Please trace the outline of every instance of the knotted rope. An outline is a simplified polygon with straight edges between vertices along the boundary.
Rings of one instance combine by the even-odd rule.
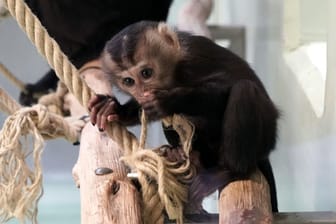
[[[0,221],[3,223],[14,217],[18,218],[23,223],[27,218],[32,220],[34,224],[37,223],[36,217],[37,213],[37,203],[42,193],[42,172],[40,164],[41,156],[43,149],[43,139],[33,120],[39,119],[36,113],[30,113],[34,118],[24,116],[16,115],[21,117],[18,119],[11,119],[14,117],[10,117],[6,121],[0,133],[0,163],[2,167],[0,170],[0,178],[1,182],[0,189],[0,201],[1,205],[0,214]],[[33,150],[23,147],[20,141],[21,133],[20,128],[24,129],[25,135],[30,134],[34,135]],[[31,168],[24,162],[26,157],[33,152],[34,167]],[[25,139],[27,144],[29,140]]]
[[[48,107],[48,111],[49,111],[56,114],[63,115],[66,113],[63,109],[64,101],[64,97],[68,92],[68,90],[65,85],[61,82],[59,82],[56,91],[42,96],[39,98],[38,103]],[[22,91],[26,91],[24,83],[16,77],[13,73],[9,71],[7,67],[1,63],[0,64],[0,73],[2,74],[10,81]]]
[[[37,213],[37,203],[42,193],[42,172],[40,162],[44,139],[63,137],[72,142],[77,142],[80,134],[77,128],[69,125],[68,121],[64,120],[63,117],[50,113],[45,106],[37,105],[31,108],[23,108],[3,90],[0,87],[0,110],[12,115],[7,118],[0,133],[0,202],[1,206],[0,213],[0,223],[3,223],[14,217],[18,218],[22,223],[26,219],[31,219],[33,223],[37,223],[36,217]],[[33,154],[33,166],[27,164],[27,157]]]
[[[146,129],[147,125],[143,125],[147,123],[143,112],[142,115],[142,127],[139,148],[128,155],[124,156],[122,160],[131,167],[135,167],[139,176],[138,179],[142,187],[142,196],[144,200],[143,218],[146,223],[163,223],[164,218],[162,213],[164,207],[170,219],[176,219],[176,223],[183,223],[183,206],[187,201],[188,190],[187,185],[193,176],[194,171],[190,165],[190,161],[187,159],[185,163],[177,165],[176,163],[165,160],[152,150],[145,150],[145,142],[147,130]],[[187,156],[191,150],[191,139],[193,135],[194,129],[193,125],[187,121],[182,117],[178,115],[174,115],[173,117],[167,118],[163,121],[167,126],[170,125],[177,131],[183,143],[183,150]],[[150,181],[148,180],[156,180],[156,182]]]
[[[65,112],[63,108],[64,106],[64,98],[67,93],[68,93],[68,89],[66,87],[62,82],[58,82],[58,85],[56,91],[40,97],[38,101],[38,104],[41,104],[46,106],[50,112],[52,112],[56,114],[64,116],[65,114]]]
[[[43,151],[44,139],[54,138],[65,135],[68,140],[73,142],[77,141],[79,134],[66,123],[63,118],[49,113],[46,107],[39,105],[29,108],[23,108],[17,111],[12,115],[7,118],[0,133],[0,188],[0,202],[1,206],[0,213],[1,224],[13,217],[18,218],[22,223],[26,219],[31,219],[33,223],[37,223],[36,217],[37,213],[37,203],[42,193],[42,182],[41,155]],[[33,154],[33,167],[28,165],[26,159],[31,154]],[[32,145],[32,149],[28,146]]]
[[[176,219],[178,223],[183,223],[183,208],[182,204],[186,202],[187,194],[187,185],[180,180],[188,180],[192,176],[185,170],[189,170],[189,161],[187,161],[181,169],[176,168],[176,164],[169,164],[150,150],[139,150],[139,143],[135,136],[124,127],[117,124],[113,124],[107,128],[107,132],[113,140],[115,140],[124,149],[125,159],[131,167],[135,167],[141,177],[140,181],[145,183],[143,187],[156,180],[161,203],[164,203],[168,216],[172,219]],[[71,64],[66,56],[60,49],[56,41],[51,38],[38,19],[33,14],[23,0],[4,0],[5,4],[12,15],[17,21],[20,26],[26,33],[28,37],[36,47],[40,53],[46,58],[51,67],[53,67],[56,73],[59,78],[75,96],[84,107],[87,108],[87,104],[93,93],[88,87],[79,77],[77,69]],[[144,215],[144,223],[157,223],[157,220],[153,221],[152,217],[147,219]],[[190,150],[190,143],[184,143],[186,152]],[[143,193],[143,199],[144,203],[151,200]],[[176,131],[185,135],[185,131]],[[183,126],[174,124],[176,127]]]

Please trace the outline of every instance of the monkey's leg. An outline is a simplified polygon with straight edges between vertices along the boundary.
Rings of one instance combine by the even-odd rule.
[[[270,163],[269,159],[264,159],[266,160],[263,160],[258,163],[258,167],[266,179],[269,185],[271,197],[272,211],[274,212],[278,212],[278,208],[277,197],[276,187],[275,180],[271,164]]]
[[[278,115],[278,113],[273,104],[263,89],[262,89],[253,82],[248,80],[243,80],[232,86],[224,115],[222,129],[222,135],[220,153],[220,165],[224,167],[228,167],[231,171],[242,177],[247,177],[256,170],[258,162],[263,159],[267,158],[270,152],[274,147],[276,139],[276,122]]]

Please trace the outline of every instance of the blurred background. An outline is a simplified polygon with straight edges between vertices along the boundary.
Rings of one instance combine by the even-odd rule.
[[[245,31],[245,40],[242,47],[245,51],[245,58],[256,71],[276,105],[280,108],[282,115],[279,124],[279,133],[277,146],[271,157],[277,185],[279,206],[279,211],[327,211],[336,209],[336,162],[336,88],[335,90],[336,70],[335,64],[336,52],[336,0],[215,0],[212,12],[206,24],[230,27],[242,27]],[[71,170],[77,159],[79,147],[62,140],[46,141],[42,162],[44,178],[44,195],[39,204],[39,223],[80,223],[80,213],[79,192],[72,179]],[[39,79],[49,68],[46,62],[38,53],[13,19],[9,17],[0,19],[0,62],[7,66],[13,73],[23,81],[32,83]],[[18,99],[19,90],[0,74],[0,87],[6,90],[13,98]],[[170,10],[168,22],[176,25],[179,8],[188,0],[175,0]],[[164,141],[158,126],[153,125],[152,132],[149,136],[150,145],[158,145]],[[217,211],[216,196],[211,196],[205,203],[205,208],[212,213]],[[6,118],[4,114],[0,113],[0,127]]]

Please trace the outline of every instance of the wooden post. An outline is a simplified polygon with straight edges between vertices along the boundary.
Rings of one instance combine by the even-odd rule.
[[[269,189],[267,182],[263,175],[258,171],[248,180],[240,181],[236,181],[231,183],[227,186],[220,192],[219,207],[219,223],[222,224],[250,223],[261,224],[267,224],[272,223],[273,216],[272,213],[270,196]]]
[[[80,188],[81,208],[81,224],[88,224],[102,223],[115,224],[126,223],[131,224],[137,224],[142,223],[140,204],[140,197],[138,191],[127,177],[127,168],[118,160],[122,155],[122,149],[104,133],[101,133],[89,123],[85,127],[82,132],[80,152],[78,160],[73,170],[73,174],[77,184]]]
[[[99,132],[97,127],[95,127],[89,122],[82,131],[79,156],[76,164],[73,169],[73,175],[77,185],[80,189],[81,207],[81,224],[96,224],[100,223],[109,224],[142,224],[141,202],[139,193],[131,180],[127,178],[127,168],[124,164],[120,162],[120,158],[123,154],[123,150],[108,135],[103,132]],[[95,92],[101,94],[109,94],[112,92],[111,87],[107,82],[104,82],[104,74],[93,65],[99,66],[99,62],[95,61],[96,62],[88,63],[81,74],[82,77]],[[74,98],[68,97],[67,102],[72,109],[71,113],[82,112],[78,107],[80,107],[78,103],[73,102]],[[77,109],[74,110],[74,104]],[[93,66],[92,70],[89,66]]]

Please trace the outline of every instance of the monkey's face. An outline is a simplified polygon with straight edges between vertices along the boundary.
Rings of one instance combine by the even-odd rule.
[[[119,34],[108,43],[103,55],[102,63],[104,68],[114,81],[115,84],[122,90],[130,94],[143,106],[149,103],[157,100],[156,92],[169,91],[174,85],[174,73],[179,53],[179,44],[175,33],[164,26],[159,25],[154,28],[149,28],[136,35],[130,35],[131,31],[122,33],[122,36],[118,36]]]

